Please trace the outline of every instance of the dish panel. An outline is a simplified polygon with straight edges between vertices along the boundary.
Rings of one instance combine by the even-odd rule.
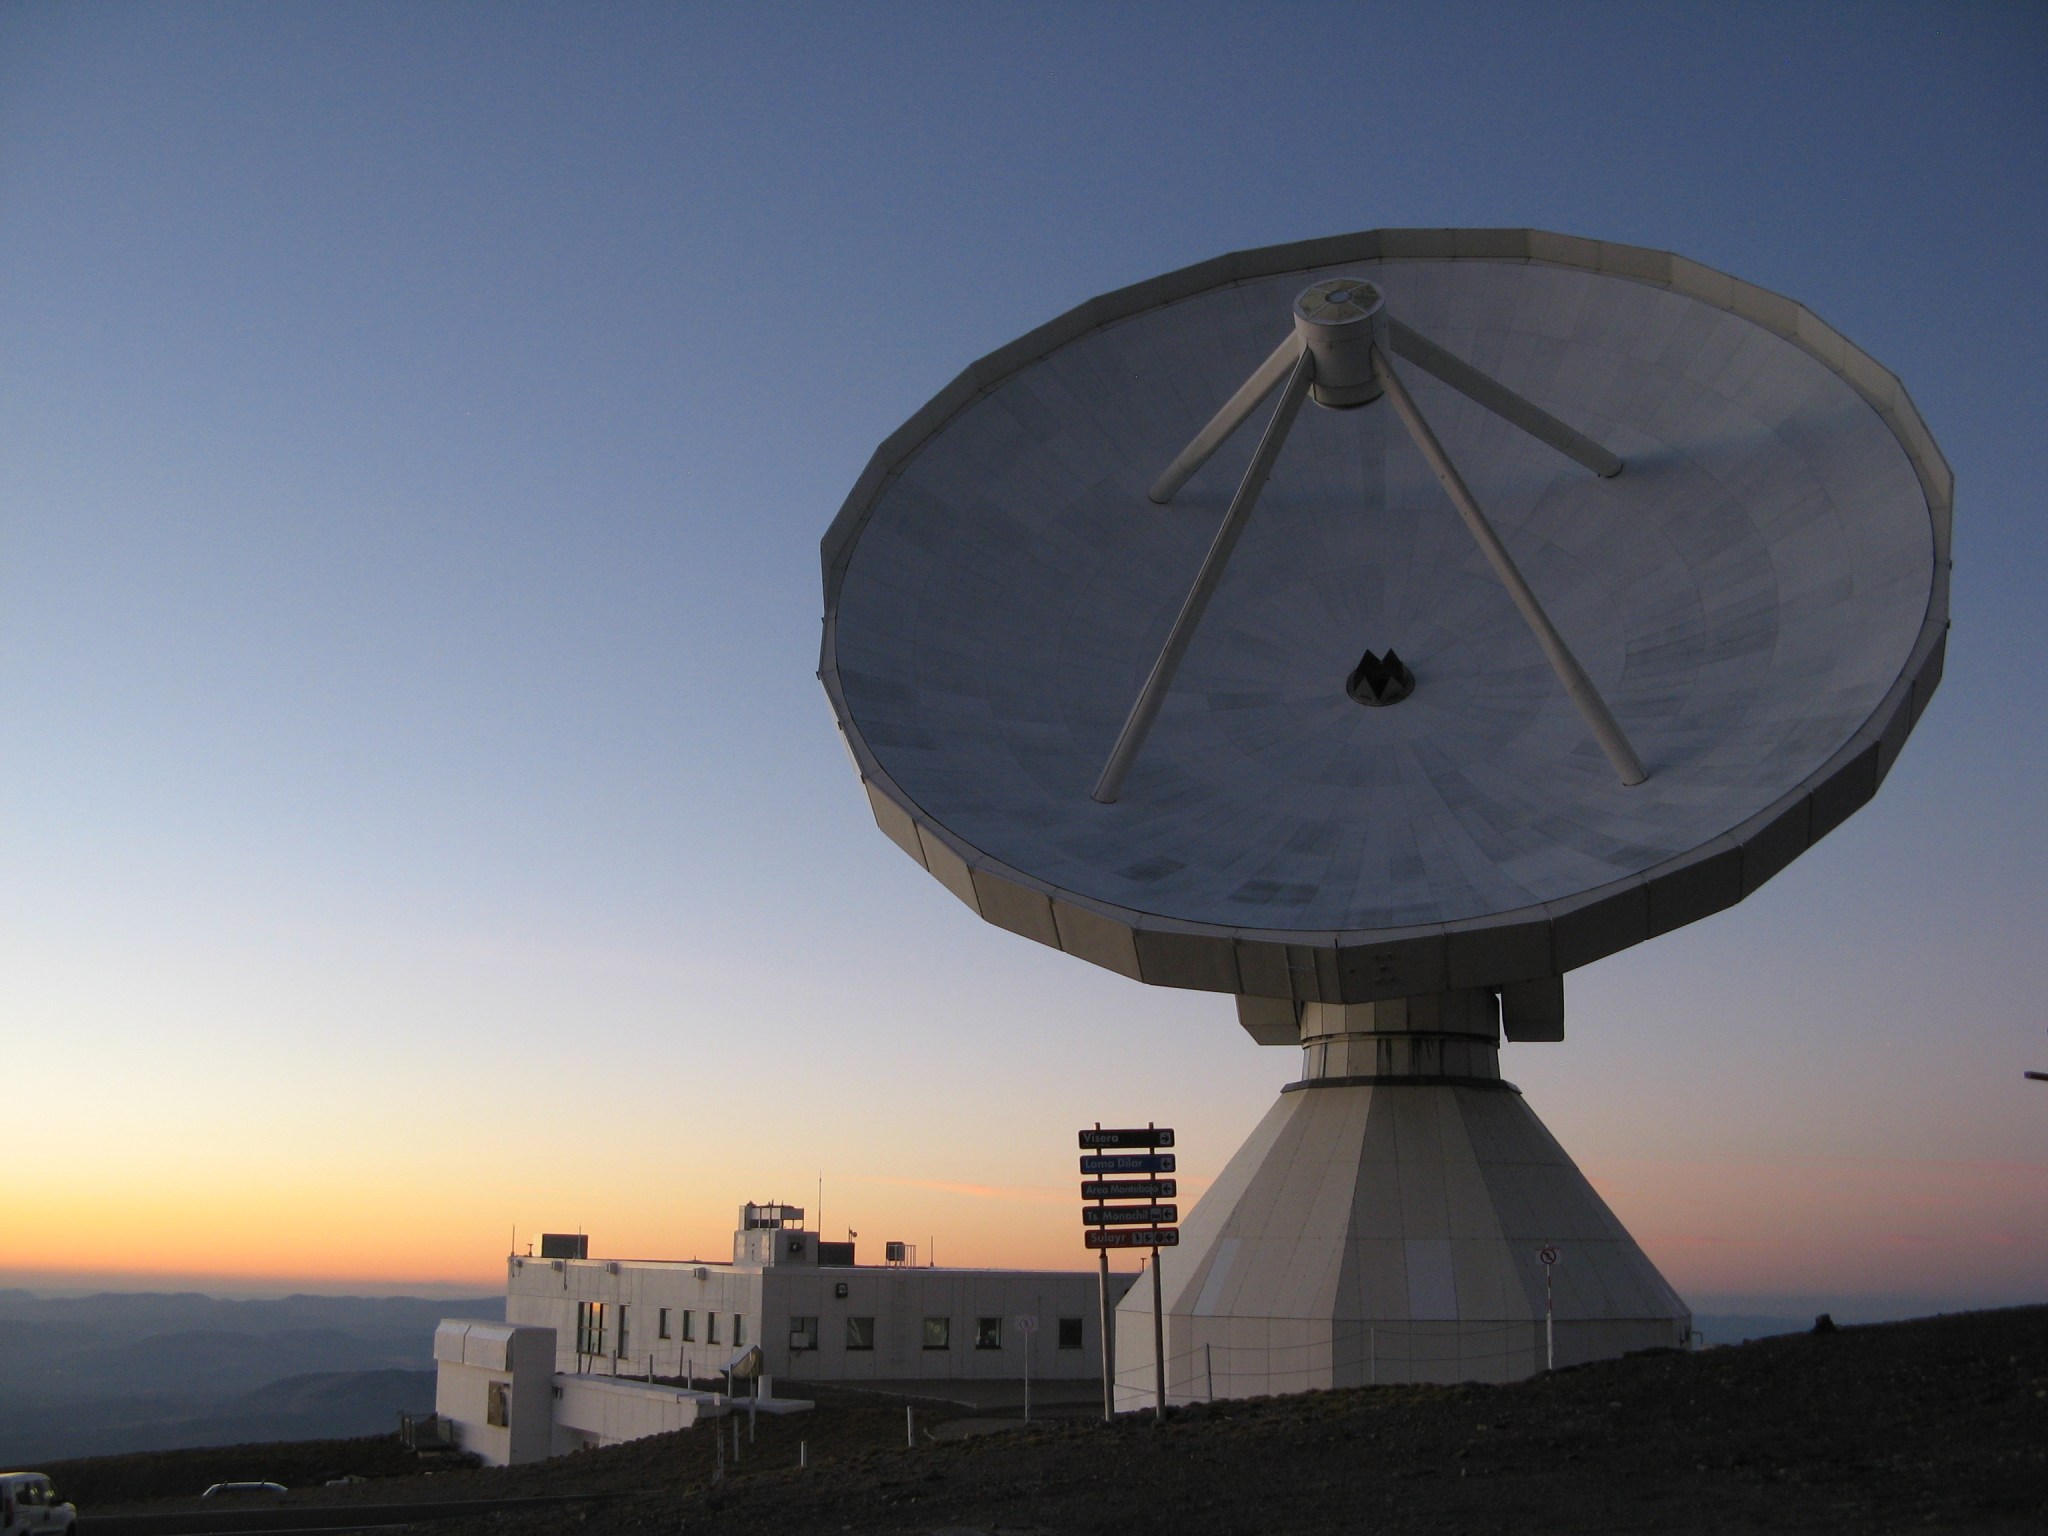
[[[846,528],[828,590],[827,684],[870,784],[967,864],[1140,927],[1367,943],[1374,934],[1493,923],[1639,881],[1727,838],[1823,777],[1925,658],[1946,526],[1931,514],[1927,470],[1871,398],[1809,346],[1708,299],[1618,274],[1547,262],[1440,257],[1342,260],[1254,275],[1090,327],[1011,371],[977,370],[978,393],[914,446]],[[1646,784],[1623,788],[1389,405],[1303,412],[1117,804],[1099,805],[1089,793],[1256,443],[1262,409],[1166,508],[1145,498],[1157,473],[1287,331],[1292,297],[1310,282],[1353,272],[1381,286],[1392,314],[1624,456],[1625,472],[1602,481],[1405,362],[1402,377],[1650,770]],[[1343,686],[1363,651],[1395,647],[1417,677],[1414,695],[1392,708],[1362,709]]]

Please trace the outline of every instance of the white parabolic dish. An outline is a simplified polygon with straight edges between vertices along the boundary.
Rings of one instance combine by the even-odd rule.
[[[825,538],[824,681],[882,829],[987,920],[1148,982],[1303,1001],[1356,1002],[1552,976],[1738,901],[1872,796],[1939,679],[1948,614],[1950,473],[1897,379],[1795,303],[1669,254],[1529,231],[1388,231],[1226,256],[1090,302],[973,366],[880,448]],[[1621,785],[1388,405],[1302,412],[1117,804],[1089,794],[1256,444],[1262,411],[1165,507],[1145,492],[1190,436],[1287,334],[1294,297],[1309,283],[1350,273],[1378,285],[1393,315],[1623,457],[1625,472],[1603,480],[1413,367],[1401,375],[1648,768],[1646,783]],[[1363,651],[1394,648],[1414,672],[1415,693],[1394,707],[1360,708],[1344,688]]]

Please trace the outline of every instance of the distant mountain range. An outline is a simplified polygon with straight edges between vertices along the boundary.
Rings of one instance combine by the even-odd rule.
[[[1810,1317],[1801,1319],[1751,1314],[1695,1314],[1693,1325],[1707,1345],[1733,1345],[1764,1338],[1805,1331],[1811,1328],[1814,1319]]]
[[[269,1300],[230,1300],[193,1293],[113,1293],[49,1299],[22,1290],[0,1290],[0,1465],[17,1466],[78,1456],[246,1441],[330,1438],[383,1432],[395,1427],[398,1412],[431,1410],[434,1392],[431,1337],[442,1317],[502,1318],[503,1296],[462,1299],[374,1298],[301,1295]]]
[[[433,1331],[441,1317],[503,1318],[503,1296],[464,1299],[372,1298],[300,1295],[270,1300],[230,1300],[193,1293],[113,1293],[45,1299],[23,1290],[0,1290],[0,1465],[17,1467],[81,1456],[246,1442],[349,1437],[391,1431],[400,1412],[429,1412],[434,1402]],[[1812,1320],[1743,1315],[1699,1315],[1694,1322],[1708,1344],[1734,1343],[1808,1328]]]

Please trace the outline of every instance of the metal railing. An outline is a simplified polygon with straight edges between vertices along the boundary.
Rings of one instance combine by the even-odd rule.
[[[1208,1402],[1220,1398],[1285,1394],[1326,1388],[1466,1380],[1506,1381],[1538,1373],[1545,1364],[1544,1321],[1539,1319],[1493,1323],[1341,1324],[1319,1338],[1268,1344],[1235,1344],[1225,1341],[1201,1341],[1167,1355],[1167,1398],[1169,1403]],[[1115,1376],[1120,1401],[1152,1400],[1155,1376],[1149,1350],[1138,1361],[1119,1360]]]

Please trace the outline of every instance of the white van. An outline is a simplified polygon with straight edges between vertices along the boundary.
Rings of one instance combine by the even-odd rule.
[[[50,1479],[45,1474],[29,1472],[0,1472],[0,1536],[70,1536],[76,1520],[76,1510],[71,1504],[59,1501]]]

